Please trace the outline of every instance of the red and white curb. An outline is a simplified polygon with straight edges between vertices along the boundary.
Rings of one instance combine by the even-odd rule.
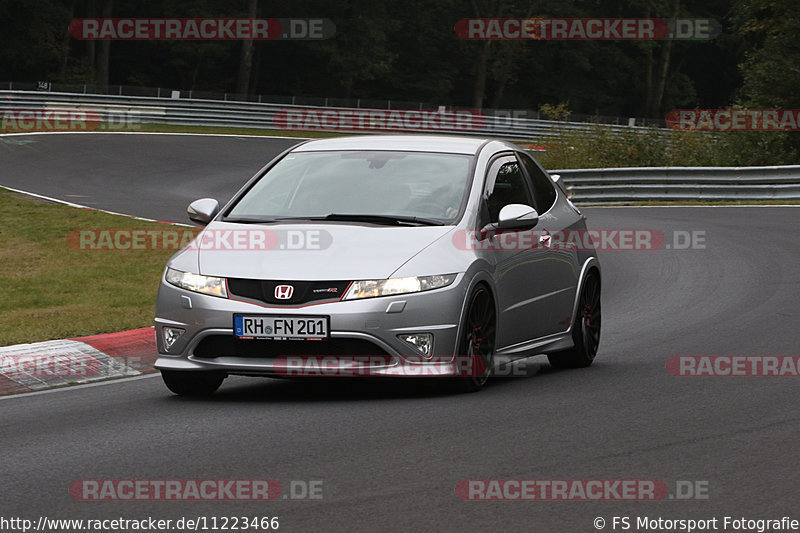
[[[65,385],[82,384],[112,378],[127,377],[156,372],[154,368],[157,352],[153,327],[148,327],[123,332],[0,347],[0,395],[37,391]]]

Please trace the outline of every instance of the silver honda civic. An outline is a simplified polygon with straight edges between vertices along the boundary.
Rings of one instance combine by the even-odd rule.
[[[155,323],[159,355],[156,365],[167,387],[176,394],[197,395],[213,393],[228,375],[284,377],[431,377],[469,392],[481,389],[498,365],[544,353],[555,367],[584,367],[591,364],[598,350],[601,322],[601,269],[587,232],[584,215],[570,202],[559,176],[550,176],[530,155],[512,143],[492,139],[423,135],[375,135],[306,141],[285,151],[264,167],[221,209],[216,199],[202,198],[188,206],[189,219],[204,226],[194,240],[169,260],[159,287]]]

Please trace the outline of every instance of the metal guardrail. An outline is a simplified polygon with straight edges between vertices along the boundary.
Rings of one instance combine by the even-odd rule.
[[[665,202],[687,200],[714,201],[800,201],[800,165],[787,166],[745,167],[650,167],[562,170],[552,171],[561,176],[572,200],[577,204],[586,205],[640,201],[656,201]]]
[[[174,90],[169,88],[115,85],[103,86],[95,84],[73,84],[57,82],[24,82],[0,81],[0,90],[37,92],[41,91],[61,93],[169,98],[175,93],[178,98],[223,101],[253,102],[286,105],[331,107],[336,108],[391,109],[434,109],[440,106],[429,102],[388,100],[361,98],[317,97],[312,96],[257,94],[242,94],[201,90]],[[643,117],[590,115],[570,112],[566,120],[578,123],[650,126],[651,127],[666,127],[666,121],[662,118],[656,119]],[[515,116],[538,120],[544,119],[540,110],[530,109],[514,109]],[[508,114],[508,110],[494,109],[488,114]]]
[[[291,105],[249,102],[104,95],[23,91],[0,91],[0,110],[53,110],[57,109],[84,110],[94,112],[103,126],[121,129],[134,129],[142,123],[197,126],[236,127],[304,131],[385,131],[430,132],[493,136],[537,143],[567,131],[589,131],[597,127],[619,132],[626,130],[652,131],[643,127],[532,119],[515,116],[513,111],[489,111],[485,113],[467,110],[370,109],[356,108],[295,106]]]

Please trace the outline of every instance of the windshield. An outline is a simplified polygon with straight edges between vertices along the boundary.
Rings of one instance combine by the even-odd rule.
[[[320,218],[332,215],[379,215],[431,219],[446,223],[455,221],[467,190],[471,157],[466,155],[419,152],[359,151],[291,152],[264,175],[235,205],[225,219]]]

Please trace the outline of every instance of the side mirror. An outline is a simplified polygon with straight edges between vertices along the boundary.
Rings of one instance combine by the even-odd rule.
[[[498,216],[497,229],[510,230],[526,230],[535,227],[539,219],[539,215],[535,209],[525,204],[508,204],[501,209]]]
[[[498,215],[498,221],[495,223],[491,223],[482,228],[480,232],[480,240],[489,237],[498,231],[507,230],[526,230],[534,228],[538,222],[539,216],[535,209],[525,204],[508,204],[501,209]]]
[[[217,200],[210,198],[204,198],[193,201],[188,207],[187,211],[189,219],[194,222],[205,225],[209,223],[216,215],[219,211],[219,204]]]

